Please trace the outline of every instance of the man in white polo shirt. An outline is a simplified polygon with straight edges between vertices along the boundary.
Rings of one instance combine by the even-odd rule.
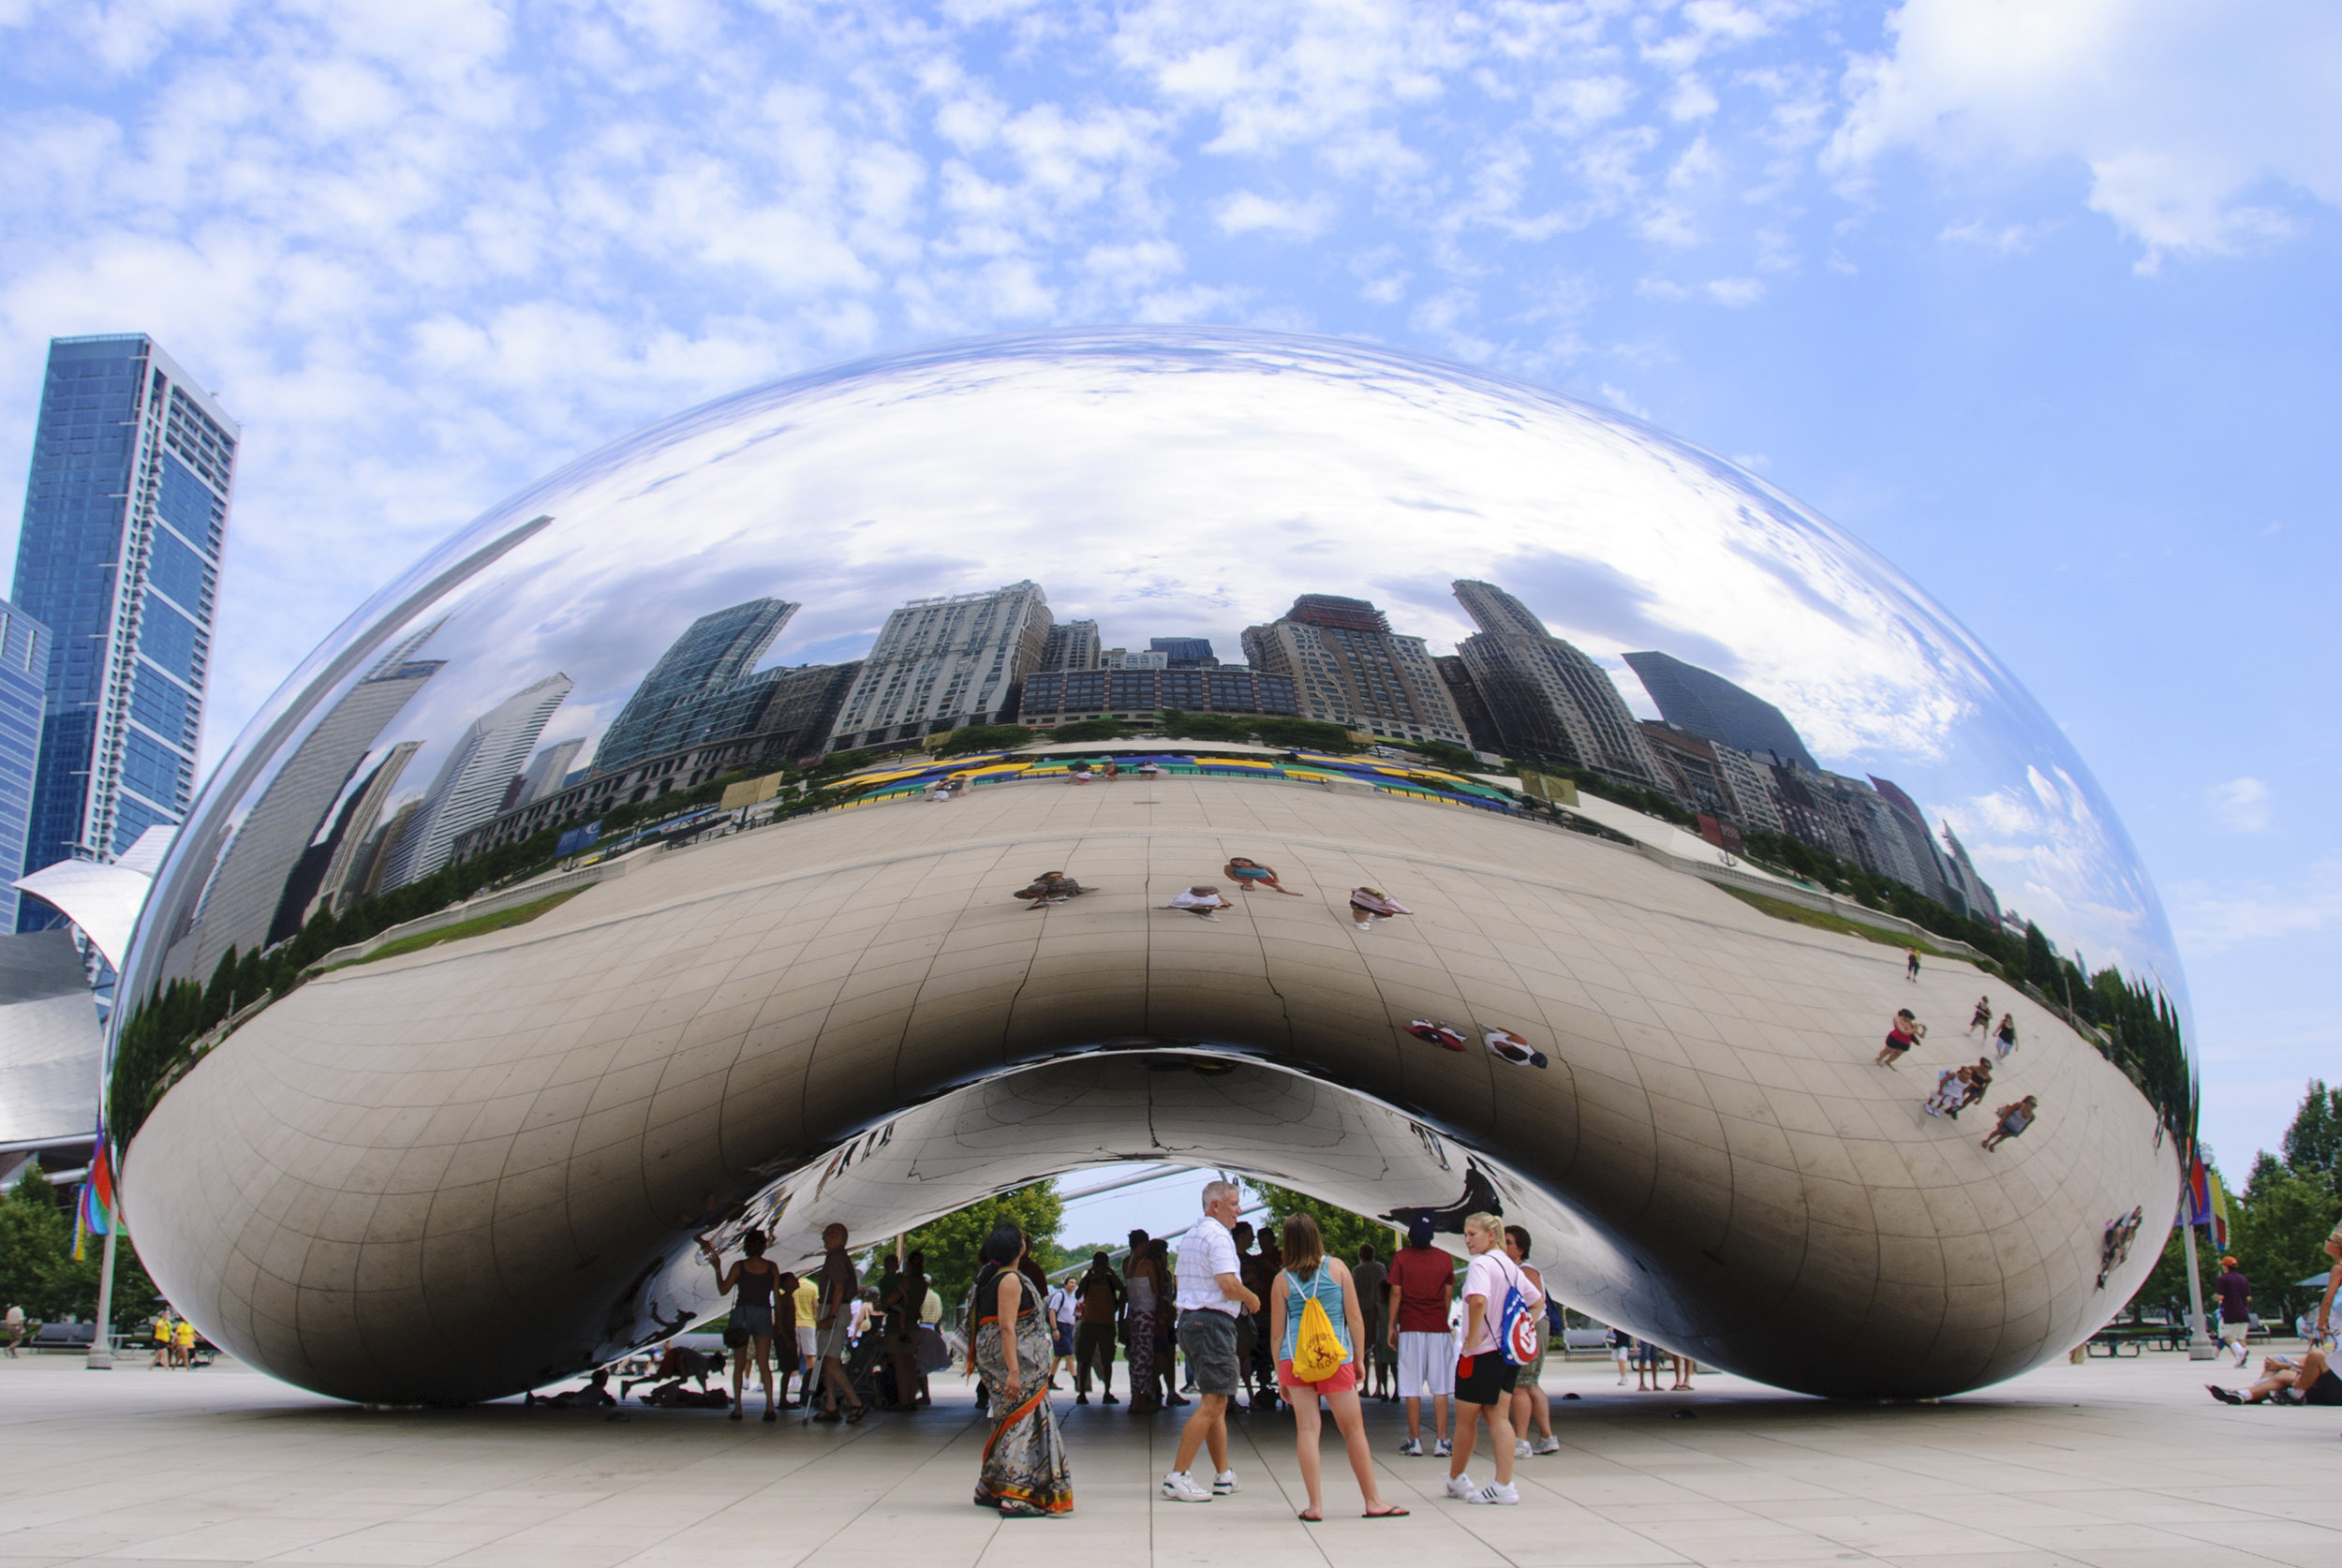
[[[1236,1350],[1237,1316],[1258,1310],[1259,1299],[1241,1280],[1237,1249],[1229,1230],[1240,1209],[1238,1191],[1234,1183],[1216,1179],[1203,1188],[1204,1217],[1182,1236],[1178,1250],[1177,1335],[1200,1397],[1183,1429],[1174,1468],[1161,1482],[1161,1494],[1171,1501],[1205,1502],[1238,1491],[1238,1480],[1228,1464],[1225,1419],[1226,1405],[1241,1385]],[[1208,1490],[1188,1472],[1199,1448],[1208,1448],[1215,1476]]]

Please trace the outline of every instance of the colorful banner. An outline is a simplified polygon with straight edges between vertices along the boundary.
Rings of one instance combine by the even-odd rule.
[[[72,1257],[78,1262],[83,1258],[86,1238],[93,1235],[103,1236],[112,1229],[114,1196],[108,1141],[102,1122],[96,1130],[93,1152],[77,1207],[76,1235]]]
[[[2182,1224],[2206,1227],[2211,1234],[2210,1239],[2215,1249],[2225,1249],[2229,1244],[2229,1224],[2224,1193],[2216,1174],[2201,1161],[2201,1156],[2190,1148],[2187,1179],[2183,1191],[2179,1220]]]

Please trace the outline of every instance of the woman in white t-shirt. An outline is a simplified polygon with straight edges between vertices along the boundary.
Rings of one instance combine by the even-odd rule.
[[[1510,1417],[1511,1397],[1517,1385],[1519,1368],[1505,1360],[1499,1344],[1506,1295],[1517,1290],[1532,1313],[1542,1309],[1543,1294],[1504,1251],[1502,1222],[1497,1216],[1481,1211],[1466,1218],[1462,1233],[1470,1259],[1460,1294],[1465,1312],[1454,1397],[1458,1413],[1445,1495],[1478,1504],[1513,1505],[1519,1500],[1511,1480],[1517,1438]],[[1497,1478],[1489,1486],[1475,1487],[1466,1472],[1479,1422],[1487,1421]]]

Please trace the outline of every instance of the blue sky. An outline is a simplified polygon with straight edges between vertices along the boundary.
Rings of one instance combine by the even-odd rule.
[[[2277,1137],[2308,1075],[2342,1076],[2342,1028],[2323,995],[2342,923],[2331,618],[2338,553],[2325,463],[2336,429],[2342,168],[2342,11],[2326,0],[1958,0],[1533,4],[819,5],[0,0],[0,471],[22,472],[49,335],[149,330],[246,423],[208,744],[211,754],[341,615],[452,527],[565,459],[686,405],[793,370],[943,337],[1055,323],[1199,320],[1344,334],[1484,364],[1623,407],[1747,465],[1846,525],[1930,588],[2019,673],[2099,774],[2170,902],[2196,1002],[2211,1145],[2234,1173]]]

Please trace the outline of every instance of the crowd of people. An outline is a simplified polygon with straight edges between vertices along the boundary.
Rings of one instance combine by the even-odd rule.
[[[1980,1056],[1975,1063],[1938,1071],[1935,1087],[1923,1100],[1922,1108],[1929,1117],[1956,1120],[1961,1112],[1985,1100],[1998,1061],[2003,1063],[2017,1048],[2018,1033],[2011,1012],[2003,1012],[1997,1026],[1994,1025],[1992,1001],[1989,995],[1979,997],[1965,1033],[1983,1040],[1993,1047],[1995,1056]],[[1928,1028],[1908,1007],[1898,1009],[1890,1020],[1885,1039],[1874,1063],[1892,1071],[1926,1039]],[[2004,1104],[1993,1113],[1994,1124],[1979,1143],[1988,1151],[2024,1132],[2039,1116],[2038,1098],[2028,1094]],[[1920,971],[1919,951],[1914,947],[1906,950],[1906,978],[1916,982]]]
[[[2337,1221],[2322,1246],[2329,1265],[2327,1281],[2313,1322],[2302,1324],[2308,1346],[2299,1356],[2265,1355],[2259,1378],[2243,1389],[2207,1383],[2207,1391],[2220,1403],[2240,1404],[2342,1406],[2342,1375],[2329,1363],[2334,1345],[2333,1309],[2338,1290],[2342,1290],[2342,1221]],[[2224,1257],[2216,1288],[2221,1344],[2236,1351],[2240,1368],[2246,1364],[2251,1318],[2249,1284],[2233,1257]]]
[[[1033,911],[1045,911],[1101,889],[1081,883],[1061,869],[1041,872],[1013,895]],[[1345,910],[1355,929],[1367,932],[1394,918],[1412,915],[1415,911],[1376,887],[1362,885],[1348,890]],[[1306,893],[1283,885],[1276,869],[1249,857],[1236,856],[1223,865],[1222,874],[1238,894],[1272,893],[1305,898]],[[1219,883],[1193,883],[1176,892],[1164,908],[1217,924],[1221,912],[1238,907],[1223,894]],[[1077,772],[1074,782],[1087,782]]]

